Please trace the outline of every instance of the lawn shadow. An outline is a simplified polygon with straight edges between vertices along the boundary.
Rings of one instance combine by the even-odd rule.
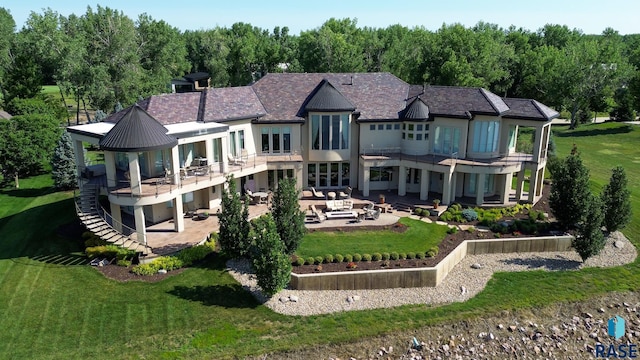
[[[83,242],[81,235],[84,229],[77,219],[74,210],[73,199],[67,199],[31,208],[0,219],[0,259],[14,259],[25,258],[49,264],[66,265],[81,265],[86,264],[83,254]]]
[[[623,134],[628,133],[633,131],[632,125],[624,125],[626,126],[604,128],[600,128],[576,130],[570,130],[554,134],[554,136],[563,137],[584,137],[591,136],[610,135]]]
[[[35,198],[56,192],[52,187],[32,188],[10,188],[8,187],[0,189],[0,195],[6,195],[11,197],[26,198]]]
[[[531,270],[547,270],[551,271],[568,270],[577,270],[582,263],[565,257],[561,255],[557,255],[553,257],[534,256],[501,260],[499,261],[508,265],[513,265],[524,266]]]
[[[255,308],[260,304],[239,284],[225,284],[227,285],[195,286],[177,286],[167,292],[170,294],[186,300],[199,302],[206,306],[221,306],[227,308]]]

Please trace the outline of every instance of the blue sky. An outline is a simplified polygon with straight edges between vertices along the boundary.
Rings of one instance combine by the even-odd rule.
[[[0,5],[11,12],[18,29],[22,27],[30,12],[41,13],[43,8],[49,7],[65,16],[70,14],[83,15],[88,5],[95,9],[97,4],[120,10],[133,19],[145,12],[155,19],[162,20],[182,30],[208,29],[217,26],[228,27],[237,22],[245,22],[271,31],[275,26],[288,26],[292,34],[319,27],[329,18],[356,18],[359,26],[384,27],[393,24],[401,24],[409,27],[422,26],[430,30],[436,30],[443,24],[461,23],[466,26],[472,26],[481,21],[497,24],[505,28],[512,25],[534,31],[548,23],[565,25],[580,29],[587,34],[599,34],[609,26],[621,34],[640,33],[640,2],[631,0],[539,0],[535,1],[503,0],[413,0],[393,1],[370,0],[366,1],[330,0],[315,1],[301,0],[296,1],[282,0],[261,1],[251,0],[231,0],[217,1],[207,0],[169,1],[113,0],[98,2],[89,2],[74,0],[47,1],[43,0],[4,0]]]

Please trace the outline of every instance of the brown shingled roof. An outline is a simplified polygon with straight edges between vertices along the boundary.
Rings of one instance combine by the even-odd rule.
[[[257,118],[265,115],[266,111],[253,89],[249,86],[241,87],[217,88],[207,90],[206,93],[204,111],[201,119],[206,122],[224,121],[240,119]]]
[[[549,121],[559,116],[558,112],[535,100],[530,99],[508,98],[503,98],[504,102],[509,106],[509,110],[502,115],[509,118],[532,120]]]
[[[265,107],[267,114],[261,121],[299,121],[304,119],[299,115],[305,112],[302,108],[307,98],[323,79],[329,81],[361,114],[359,120],[378,119],[397,119],[399,111],[405,107],[405,100],[408,94],[409,85],[396,77],[389,73],[286,73],[282,74],[268,74],[255,83],[252,87]]]
[[[470,118],[472,114],[495,115],[499,115],[509,108],[500,97],[482,88],[475,88],[448,86],[428,86],[424,88],[424,93],[421,97],[429,107],[430,113],[434,116],[445,116],[463,118]]]
[[[120,112],[122,114],[121,118],[105,136],[99,142],[100,147],[105,150],[134,152],[143,151],[148,151],[172,147],[178,144],[177,138],[167,134],[168,130],[148,113],[139,106],[135,105]]]

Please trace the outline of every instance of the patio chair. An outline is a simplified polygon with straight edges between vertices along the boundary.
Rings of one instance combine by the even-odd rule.
[[[320,199],[325,199],[325,196],[323,192],[321,191],[315,191],[317,190],[313,187],[310,188],[315,198]]]
[[[347,199],[351,198],[352,188],[349,186],[348,185],[344,191],[340,191],[338,196],[339,196],[340,199]]]
[[[372,210],[365,210],[364,217],[365,219],[376,220],[379,218],[381,211],[379,208],[378,209]]]
[[[243,165],[246,163],[240,158],[238,158],[234,157],[234,155],[230,153],[228,153],[228,159],[230,164],[235,165]]]
[[[184,217],[187,218],[192,218],[196,215],[197,211],[193,205],[192,203],[187,203],[185,204],[184,205],[187,210],[184,214]]]

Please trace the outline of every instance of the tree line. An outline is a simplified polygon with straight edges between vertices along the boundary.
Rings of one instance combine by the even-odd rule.
[[[321,26],[292,36],[286,26],[276,27],[271,31],[240,22],[228,27],[181,31],[166,22],[142,13],[135,21],[119,10],[98,6],[88,8],[84,14],[64,16],[51,9],[31,13],[24,26],[18,32],[9,10],[0,8],[0,86],[5,102],[17,97],[29,97],[39,92],[41,84],[58,84],[64,102],[111,112],[118,103],[128,106],[143,97],[168,91],[170,80],[190,72],[208,71],[214,87],[247,85],[269,72],[389,72],[409,83],[482,87],[502,96],[533,98],[570,115],[573,125],[592,116],[594,112],[611,112],[617,119],[628,119],[635,116],[634,110],[640,108],[640,35],[621,35],[610,27],[598,35],[587,35],[563,25],[549,24],[535,31],[512,26],[506,29],[494,24],[480,22],[471,28],[456,24],[443,25],[434,32],[421,27],[394,25],[383,28],[359,27],[356,19],[329,19]]]

